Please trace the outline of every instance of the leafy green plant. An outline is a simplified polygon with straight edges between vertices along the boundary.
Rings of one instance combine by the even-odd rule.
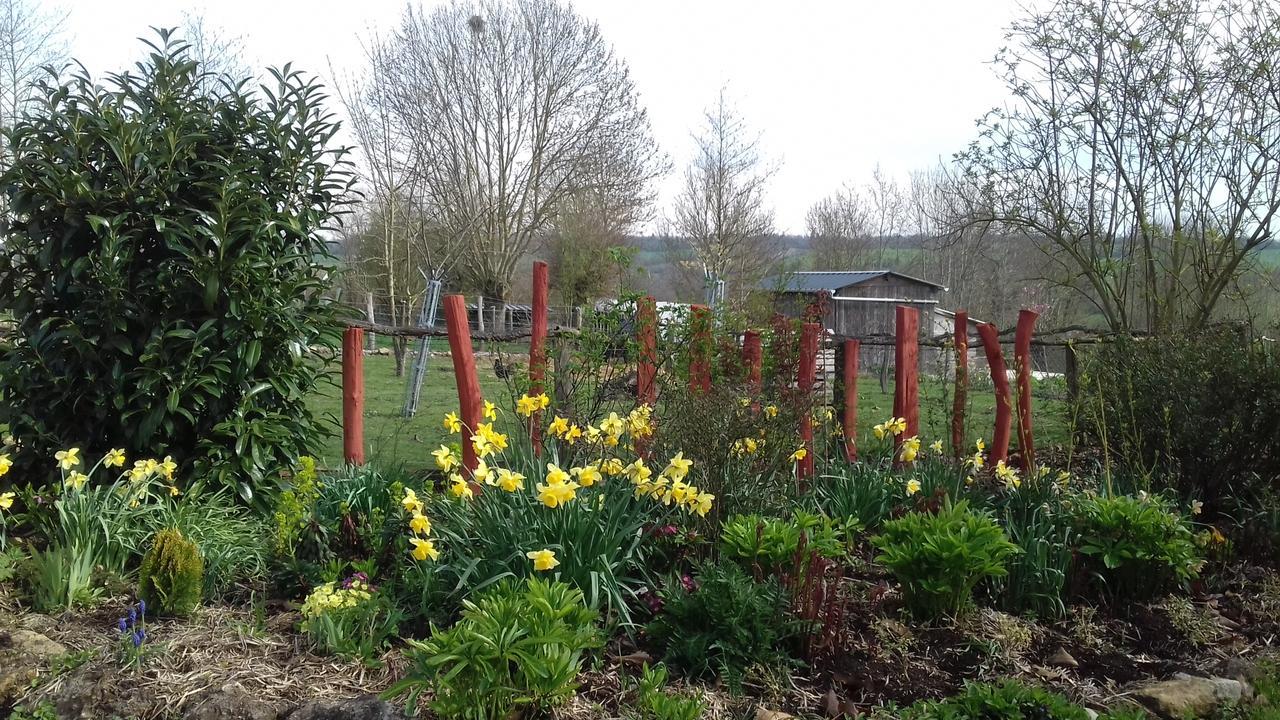
[[[895,488],[902,483],[893,481],[887,468],[860,462],[833,469],[814,484],[812,495],[813,501],[819,509],[830,517],[841,518],[856,518],[863,527],[870,529],[879,528],[883,522],[891,517],[900,500],[899,492]]]
[[[786,595],[775,579],[757,582],[735,563],[702,564],[692,581],[674,580],[661,592],[662,608],[647,628],[649,636],[663,652],[665,661],[693,677],[719,676],[735,688],[740,688],[744,674],[753,667],[787,665],[792,661],[783,650],[793,632],[786,618]]]
[[[5,252],[0,257],[0,299],[13,316],[15,341],[0,353],[0,421],[27,451],[13,460],[25,478],[41,477],[49,451],[79,444],[95,452],[118,446],[133,455],[162,446],[183,464],[179,476],[232,490],[248,503],[276,493],[277,474],[297,457],[318,450],[324,428],[308,408],[307,395],[325,379],[327,353],[307,350],[336,347],[338,325],[326,290],[334,273],[327,239],[352,185],[343,152],[328,147],[338,129],[336,120],[324,110],[322,88],[286,65],[258,92],[251,83],[208,75],[178,38],[165,30],[134,70],[94,80],[83,70],[42,83],[29,113],[4,132],[11,158],[0,178],[4,197]]]
[[[1060,695],[1038,688],[1010,681],[996,685],[981,683],[967,683],[960,694],[938,701],[921,701],[892,715],[905,720],[971,720],[979,718],[986,720],[1087,720],[1089,716],[1084,709],[1071,703]]]
[[[848,553],[848,545],[857,529],[857,521],[836,521],[823,515],[797,510],[787,519],[764,517],[757,515],[740,515],[729,518],[721,528],[721,547],[726,556],[771,568],[792,562],[801,548],[831,559],[844,558]]]
[[[204,561],[196,544],[186,538],[176,529],[168,528],[157,533],[150,548],[144,556],[139,572],[139,596],[146,601],[157,615],[186,616],[193,612],[202,597],[204,569]]]
[[[1201,560],[1192,529],[1186,521],[1157,496],[1141,497],[1114,495],[1110,496],[1082,496],[1072,507],[1072,517],[1078,544],[1078,560],[1076,572],[1081,573],[1086,586],[1095,586],[1114,600],[1147,599],[1165,591],[1172,585],[1185,584],[1197,576]]]
[[[168,527],[176,529],[197,546],[204,561],[204,577],[203,596],[207,599],[222,597],[237,584],[256,584],[265,579],[268,571],[269,548],[266,528],[258,516],[234,502],[228,491],[217,492],[194,492],[186,494],[175,503],[162,505],[149,519],[152,533]]]
[[[695,695],[670,691],[666,689],[667,671],[663,665],[650,666],[646,664],[642,667],[641,675],[634,680],[635,692],[635,700],[631,715],[636,720],[697,720],[702,717],[706,707],[705,701],[700,697]]]
[[[396,631],[402,614],[385,594],[372,584],[363,572],[358,572],[340,583],[330,582],[316,588],[306,599],[301,610],[303,617],[301,628],[320,651],[358,659],[368,663],[374,663]]]
[[[68,610],[77,605],[87,605],[95,601],[100,593],[93,583],[93,573],[98,552],[95,547],[52,545],[42,550],[34,550],[27,562],[27,577],[33,605],[41,612]]]
[[[925,619],[957,614],[971,606],[974,587],[982,581],[1005,576],[1009,560],[1020,551],[1009,541],[1000,526],[987,514],[970,510],[966,501],[945,504],[937,513],[914,512],[885,523],[881,534],[871,540],[880,553],[876,560],[886,566],[902,584],[908,607]]]
[[[465,601],[461,619],[450,629],[434,629],[426,642],[410,641],[407,654],[412,666],[406,678],[385,692],[389,698],[408,694],[411,709],[425,689],[433,691],[430,708],[439,718],[466,720],[505,720],[517,712],[533,716],[565,702],[574,694],[585,651],[601,645],[594,623],[598,614],[585,605],[582,593],[568,584],[534,578],[523,583],[507,580],[485,591],[475,601]]]
[[[1010,539],[1021,551],[1009,559],[1007,576],[987,581],[988,591],[998,604],[1007,610],[1017,613],[1030,612],[1042,618],[1059,618],[1066,614],[1065,600],[1073,553],[1071,520],[1062,499],[1049,482],[1041,479],[1026,481],[1018,491],[1003,495],[1003,502],[994,509]]]

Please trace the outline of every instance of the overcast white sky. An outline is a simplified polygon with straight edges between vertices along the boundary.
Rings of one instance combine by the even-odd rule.
[[[1006,97],[988,62],[1002,43],[1004,28],[1020,9],[1020,0],[777,0],[772,2],[736,0],[577,0],[577,10],[596,21],[629,64],[652,118],[656,139],[672,160],[674,171],[663,186],[663,205],[674,195],[679,174],[693,151],[690,133],[724,84],[746,121],[761,134],[765,152],[782,164],[770,192],[780,230],[802,234],[807,207],[845,182],[864,183],[877,164],[904,181],[909,171],[931,165],[973,139],[975,118]],[[130,65],[142,55],[137,37],[150,34],[148,26],[180,25],[183,10],[203,15],[206,23],[242,40],[251,66],[293,63],[327,78],[329,65],[358,72],[362,60],[361,37],[396,24],[406,0],[219,0],[67,0],[71,53],[96,74]]]

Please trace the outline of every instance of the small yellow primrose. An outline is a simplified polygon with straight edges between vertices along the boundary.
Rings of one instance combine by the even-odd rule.
[[[58,466],[61,470],[70,470],[79,465],[80,461],[78,456],[79,452],[79,448],[69,448],[71,449],[57,451],[54,456]]]
[[[432,452],[437,468],[446,473],[450,472],[460,464],[459,460],[450,448],[442,444],[440,448]]]
[[[107,467],[121,467],[125,464],[126,460],[125,454],[123,449],[110,449],[103,458],[103,464]]]
[[[543,549],[535,551],[528,551],[525,556],[533,562],[535,571],[545,571],[552,570],[560,564],[552,550],[548,549]]]
[[[410,542],[412,546],[412,556],[419,561],[424,561],[428,559],[437,560],[439,556],[438,550],[436,549],[432,540],[415,537],[411,537]]]
[[[445,416],[442,422],[442,426],[451,433],[455,434],[461,432],[462,424],[460,419],[457,414],[453,412],[449,412]]]
[[[921,484],[918,479],[912,478],[907,482],[905,487],[907,495],[910,496],[920,492],[921,488]]]

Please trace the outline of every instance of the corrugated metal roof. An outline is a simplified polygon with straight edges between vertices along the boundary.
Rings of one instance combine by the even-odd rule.
[[[876,270],[872,271],[802,271],[767,279],[762,283],[763,289],[778,292],[788,292],[809,293],[825,290],[834,293],[841,288],[859,284],[887,275],[891,275],[911,281],[945,290],[942,285],[888,270]]]

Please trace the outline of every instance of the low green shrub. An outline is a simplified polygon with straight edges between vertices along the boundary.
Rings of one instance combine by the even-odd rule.
[[[93,583],[93,575],[97,553],[96,548],[77,545],[52,545],[42,550],[33,550],[25,565],[25,578],[29,587],[32,604],[38,611],[47,613],[68,610],[76,606],[92,604],[100,595],[100,589]]]
[[[505,581],[485,591],[474,601],[465,601],[461,619],[450,629],[434,629],[428,641],[408,641],[407,656],[412,665],[406,678],[386,691],[389,698],[407,694],[412,711],[423,691],[432,690],[431,711],[445,720],[507,720],[518,711],[535,716],[567,701],[574,693],[585,652],[602,644],[594,624],[598,614],[585,605],[582,593],[568,584],[534,579],[525,582]]]
[[[697,570],[695,578],[674,580],[661,594],[662,606],[656,617],[647,627],[648,635],[663,652],[665,660],[695,679],[718,676],[735,688],[740,687],[744,674],[753,667],[786,665],[792,661],[783,650],[793,632],[785,616],[787,597],[775,579],[757,582],[735,563],[704,564]]]
[[[823,515],[796,510],[791,517],[785,519],[752,515],[740,515],[729,518],[721,528],[721,547],[725,555],[744,562],[773,568],[792,563],[801,549],[816,553],[829,559],[841,559],[849,553],[848,545],[857,529],[857,520],[840,522]]]
[[[1190,524],[1158,497],[1144,496],[1113,495],[1109,496],[1082,496],[1071,507],[1078,551],[1076,572],[1081,585],[1098,591],[1114,600],[1136,600],[1149,599],[1163,593],[1175,585],[1184,585],[1197,576],[1201,559]]]
[[[1010,681],[996,685],[983,683],[967,683],[961,693],[943,700],[919,702],[907,708],[877,713],[875,717],[887,720],[891,717],[903,720],[1086,720],[1090,717],[1084,708],[1071,703],[1061,695],[1038,688]],[[1119,720],[1120,716],[1108,716],[1107,720]]]
[[[224,598],[236,585],[255,585],[266,579],[269,567],[270,550],[266,527],[259,516],[234,501],[226,490],[219,492],[193,492],[183,495],[176,504],[161,505],[153,519],[153,532],[167,527],[176,529],[197,546],[204,561],[203,598],[208,599]]]
[[[901,483],[890,482],[888,469],[865,463],[839,465],[813,485],[812,495],[814,504],[826,515],[837,518],[856,518],[862,527],[875,530],[886,520],[890,518],[902,499]]]
[[[971,606],[974,587],[985,580],[1006,576],[1009,560],[1020,551],[1007,537],[998,524],[987,514],[970,510],[966,501],[945,504],[937,513],[914,512],[884,524],[881,534],[871,540],[880,553],[876,560],[886,566],[901,583],[909,610],[923,618],[934,618],[957,614]]]
[[[317,650],[371,663],[380,655],[396,632],[402,614],[394,604],[370,582],[367,575],[359,571],[340,583],[330,582],[317,587],[306,599],[301,610],[303,618],[300,629],[309,636]]]
[[[1009,559],[1007,575],[986,582],[987,592],[996,604],[1010,612],[1017,613],[1029,612],[1041,618],[1059,618],[1066,614],[1065,598],[1067,594],[1073,554],[1073,534],[1069,512],[1064,508],[1062,493],[1047,477],[1025,481],[1019,491],[1002,495],[993,511],[1011,540],[1021,551]]]
[[[634,705],[628,717],[638,720],[697,720],[702,717],[707,703],[699,696],[666,690],[667,673],[666,668],[661,665],[651,667],[646,664],[643,668],[640,676],[634,681],[635,689]]]
[[[202,596],[204,577],[204,561],[196,544],[185,538],[178,529],[168,528],[157,533],[150,548],[144,556],[139,572],[139,596],[148,603],[157,615],[186,616],[191,614],[199,603]]]

